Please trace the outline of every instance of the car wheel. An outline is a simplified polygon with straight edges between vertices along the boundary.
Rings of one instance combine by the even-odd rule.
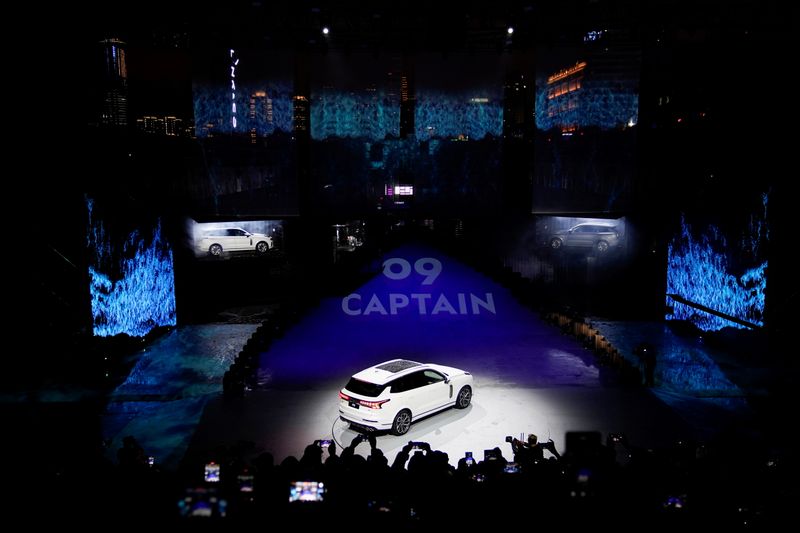
[[[472,392],[471,387],[467,386],[463,386],[459,391],[455,405],[456,408],[460,409],[464,409],[470,405],[471,400],[472,396]]]
[[[406,434],[409,431],[412,417],[410,411],[404,409],[399,412],[395,417],[393,422],[391,431],[394,435],[398,435],[398,436]]]
[[[561,248],[563,244],[562,240],[558,238],[553,238],[550,242],[550,246],[552,250],[557,250]]]
[[[262,254],[266,253],[269,249],[269,247],[268,243],[264,241],[261,241],[257,243],[255,248],[257,253]]]
[[[213,256],[214,256],[218,257],[222,255],[222,250],[223,252],[222,246],[218,244],[212,244],[209,249],[209,253]]]
[[[595,245],[597,252],[602,253],[606,252],[608,250],[609,246],[607,242],[605,241],[600,241]]]

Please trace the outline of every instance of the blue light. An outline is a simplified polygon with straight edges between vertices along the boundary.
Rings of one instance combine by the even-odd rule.
[[[94,217],[92,200],[86,200],[89,211],[89,228],[87,244],[91,253],[89,266],[91,305],[94,335],[105,337],[124,333],[133,336],[144,336],[155,327],[176,325],[176,309],[172,250],[168,242],[163,238],[160,222],[155,226],[151,238],[147,240],[141,237],[138,231],[132,232],[122,247],[121,260],[115,260],[110,241],[101,222]],[[108,272],[119,271],[118,279],[112,279]]]
[[[359,92],[329,91],[319,91],[312,96],[311,115],[311,135],[313,139],[321,140],[335,137],[344,138],[366,138],[372,140],[382,140],[388,136],[399,136],[400,116],[399,102],[394,102],[386,92],[378,90]]]
[[[193,103],[197,137],[205,137],[215,134],[229,134],[234,131],[232,109],[236,109],[236,130],[243,132],[255,132],[261,137],[280,131],[288,133],[292,131],[292,83],[281,81],[247,81],[237,77],[237,82],[230,78],[223,84],[207,84],[197,83],[193,85]]]
[[[502,134],[503,112],[501,95],[497,89],[492,95],[485,92],[479,97],[424,90],[419,91],[415,111],[415,121],[418,139],[425,139],[429,137],[452,138],[463,134],[471,139],[479,140],[489,135],[498,137]]]
[[[682,218],[681,233],[668,245],[667,292],[679,295],[686,299],[728,315],[758,325],[763,325],[765,299],[767,260],[747,270],[740,276],[733,275],[726,255],[727,241],[716,226],[710,226],[698,239],[693,235],[690,226]],[[673,307],[673,312],[665,317],[670,320],[688,320],[704,331],[714,331],[727,327],[744,328],[744,326],[675,301],[667,296],[667,304]]]
[[[536,102],[536,124],[538,129],[543,130],[564,126],[588,127],[593,126],[608,129],[634,125],[638,122],[638,94],[631,88],[613,88],[606,83],[588,80],[584,82],[584,86],[572,93],[548,100],[548,86],[544,83],[537,83]],[[563,104],[568,107],[564,110],[555,108]]]
[[[376,141],[400,135],[400,104],[382,90],[366,92],[323,91],[313,95],[311,109],[311,135],[313,139],[320,140],[332,138],[363,138]],[[432,138],[455,138],[461,135],[474,140],[479,140],[489,135],[499,137],[502,132],[503,111],[499,94],[488,95],[484,92],[478,97],[422,90],[418,93],[415,108],[416,136],[421,140]]]

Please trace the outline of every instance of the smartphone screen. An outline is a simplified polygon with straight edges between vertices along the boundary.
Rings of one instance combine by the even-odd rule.
[[[321,440],[317,441],[318,446],[322,449],[321,459],[321,463],[325,463],[330,456],[330,452],[329,448],[333,440],[324,439],[326,440]]]
[[[240,492],[253,492],[253,486],[254,476],[249,474],[240,474],[237,478],[239,488]]]
[[[220,465],[213,462],[205,464],[204,478],[206,482],[212,483],[216,483],[220,481]]]
[[[320,502],[324,500],[325,487],[323,482],[309,481],[296,481],[290,483],[289,502]]]

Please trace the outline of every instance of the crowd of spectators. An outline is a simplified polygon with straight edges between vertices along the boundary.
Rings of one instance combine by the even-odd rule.
[[[645,449],[630,445],[624,435],[609,434],[603,443],[598,432],[567,433],[565,450],[559,453],[552,441],[540,442],[533,434],[522,439],[508,437],[495,448],[453,458],[423,442],[410,442],[391,459],[378,447],[380,437],[359,434],[343,448],[334,441],[318,441],[307,446],[299,459],[290,455],[276,464],[271,454],[263,453],[247,460],[250,451],[242,445],[210,451],[205,464],[186,464],[177,472],[164,472],[132,436],[126,438],[117,454],[118,464],[88,475],[81,482],[94,488],[92,499],[83,494],[80,505],[64,495],[75,489],[68,478],[62,479],[62,504],[74,502],[60,512],[76,517],[99,516],[111,521],[123,518],[176,522],[200,529],[224,522],[234,524],[280,524],[285,519],[296,525],[360,524],[369,528],[410,529],[433,527],[471,527],[485,521],[500,525],[535,523],[537,527],[588,527],[613,526],[618,530],[705,526],[723,529],[772,528],[791,507],[790,495],[796,493],[780,461],[755,451],[732,447],[680,442],[667,449]]]

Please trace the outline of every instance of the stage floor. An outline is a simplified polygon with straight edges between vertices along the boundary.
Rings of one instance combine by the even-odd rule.
[[[427,284],[413,272],[400,281],[380,274],[356,291],[358,298],[332,298],[324,301],[260,355],[259,388],[238,399],[211,398],[205,407],[187,452],[187,462],[199,464],[208,459],[210,449],[243,441],[253,442],[252,453],[271,452],[278,463],[288,455],[300,456],[305,446],[315,440],[334,437],[339,445],[348,444],[356,434],[338,419],[338,391],[353,373],[382,361],[400,357],[458,367],[472,372],[475,378],[473,403],[466,411],[451,409],[414,424],[406,436],[379,435],[378,446],[391,458],[409,440],[424,441],[449,454],[452,465],[469,450],[482,459],[483,450],[500,446],[507,458],[512,454],[503,437],[534,432],[541,440],[552,438],[563,453],[567,431],[592,431],[625,433],[633,446],[661,447],[686,438],[704,438],[752,416],[744,400],[717,404],[671,391],[667,399],[646,388],[619,385],[614,370],[596,366],[594,354],[517,302],[506,289],[473,270],[433,250],[401,249],[392,254],[414,265],[420,258],[436,257],[442,268],[435,282]],[[403,304],[405,296],[425,293],[431,298],[409,297],[409,305],[390,309],[391,302]],[[492,305],[470,307],[471,294]],[[433,307],[442,294],[453,305]],[[368,454],[368,444],[361,444],[357,451]],[[431,270],[430,264],[422,263],[421,271]]]

